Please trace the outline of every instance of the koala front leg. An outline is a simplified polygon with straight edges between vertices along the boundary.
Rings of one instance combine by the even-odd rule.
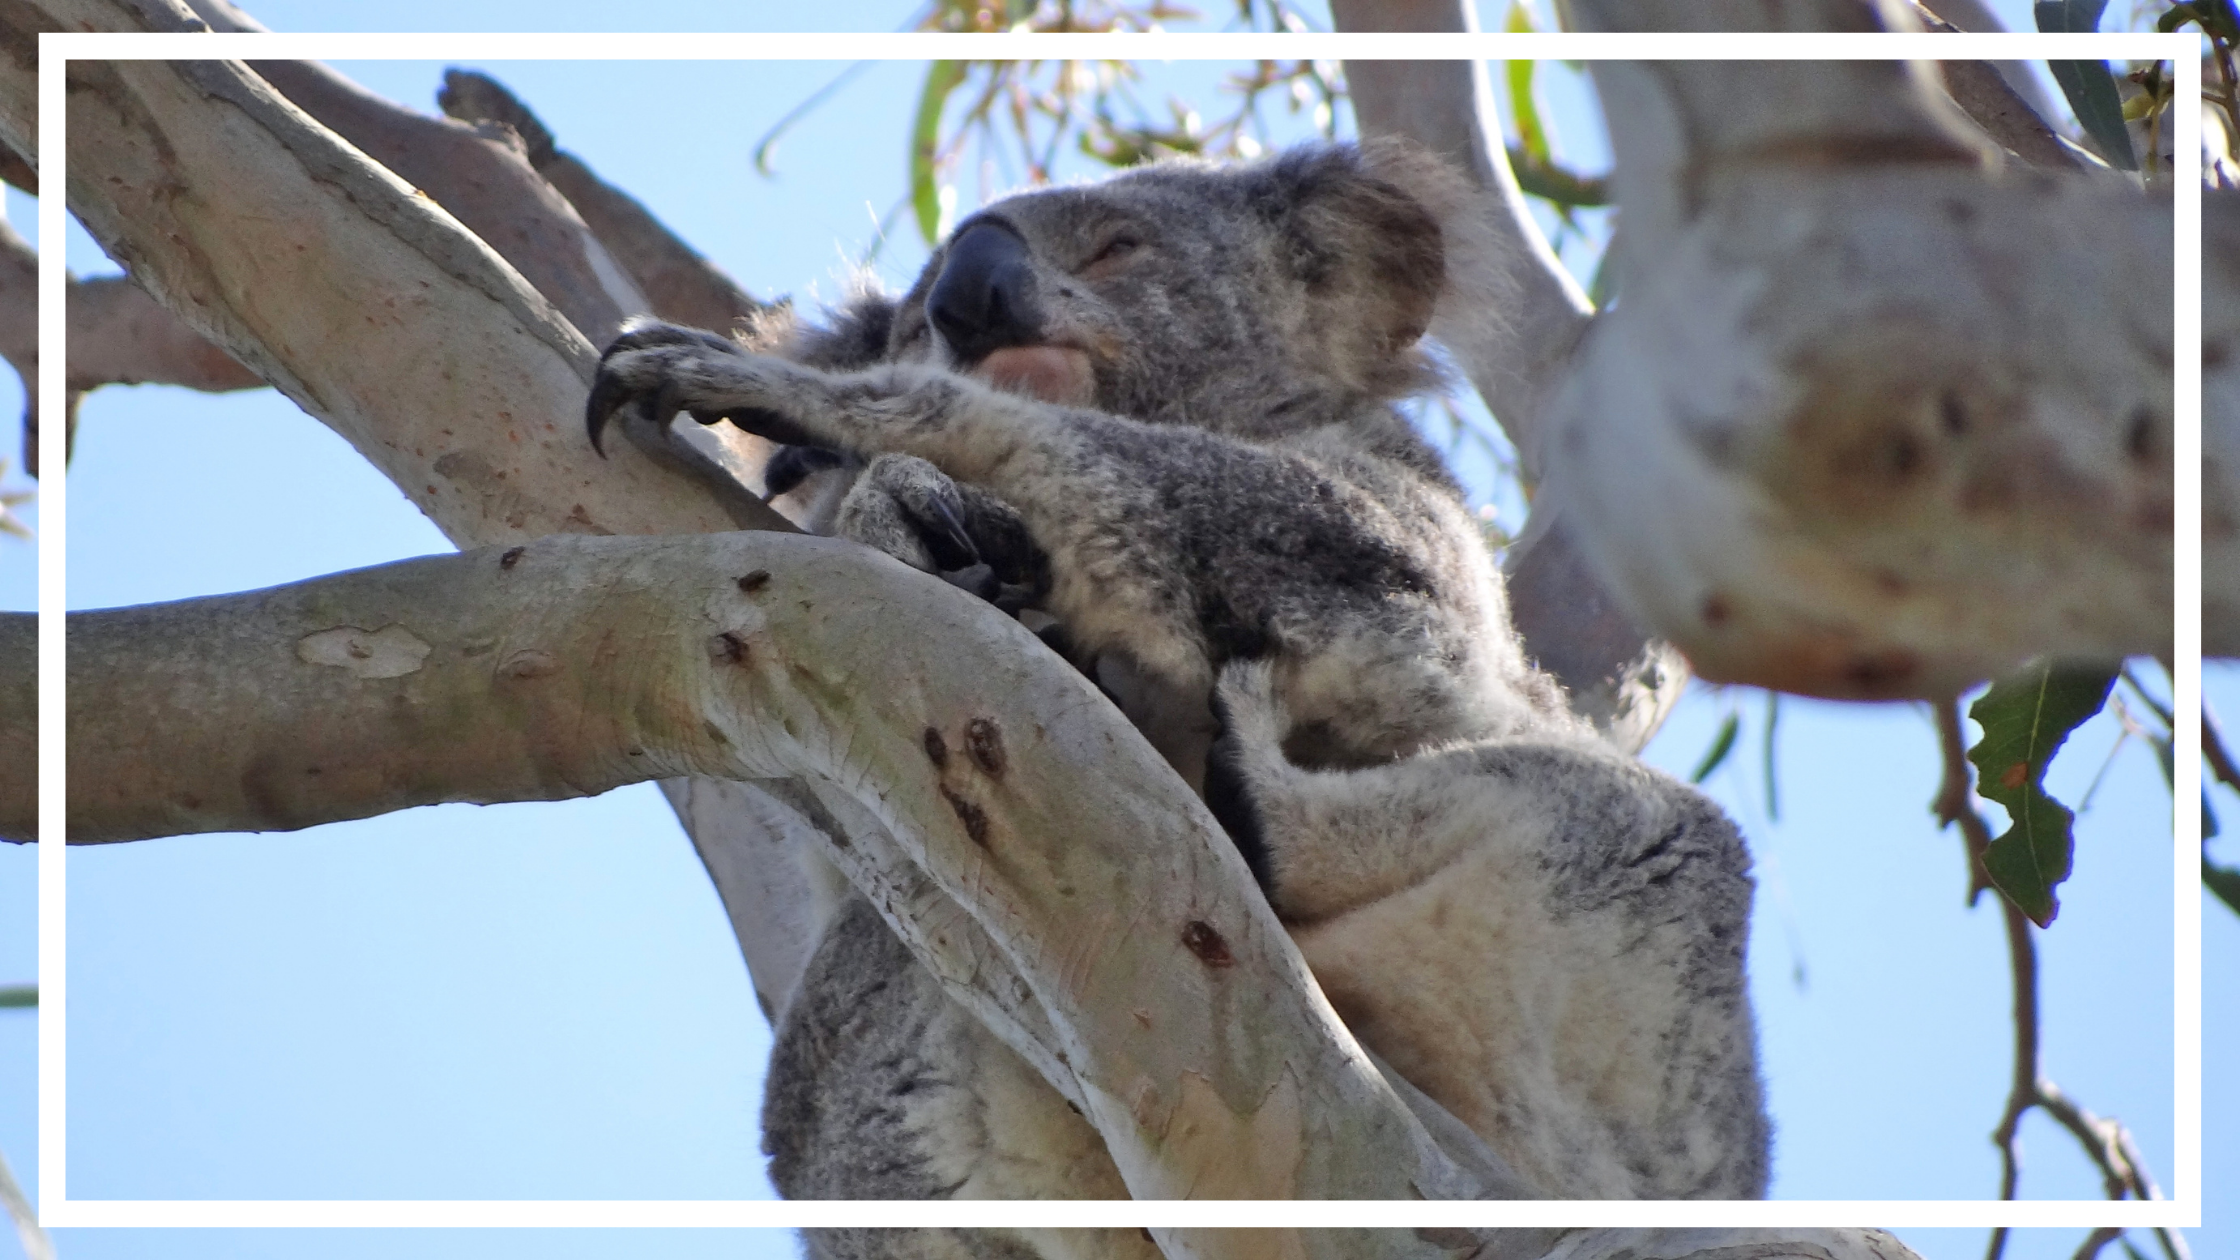
[[[727,418],[743,429],[783,444],[850,451],[865,455],[900,453],[922,456],[963,480],[980,480],[988,468],[1020,457],[1027,447],[1067,446],[1049,405],[1012,397],[944,371],[913,365],[888,365],[852,373],[832,373],[747,351],[715,333],[652,322],[631,326],[604,353],[586,405],[586,425],[596,448],[608,423],[626,410],[659,426],[682,410],[705,422]]]
[[[1469,748],[1427,752],[1360,770],[1309,770],[1290,763],[1281,745],[1291,723],[1274,693],[1271,667],[1265,662],[1238,662],[1223,669],[1213,699],[1222,734],[1208,761],[1205,797],[1210,808],[1236,841],[1280,914],[1296,921],[1312,921],[1367,904],[1425,880],[1474,840],[1488,796],[1476,767],[1478,754]]]

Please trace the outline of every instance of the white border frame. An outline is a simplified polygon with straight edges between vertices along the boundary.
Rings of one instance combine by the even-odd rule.
[[[650,1227],[1006,1224],[1013,1227],[1406,1226],[1795,1227],[2198,1227],[2201,1215],[2201,910],[2195,863],[2201,844],[2199,810],[2174,808],[2174,1163],[2170,1200],[1611,1202],[1108,1201],[887,1203],[783,1201],[301,1200],[70,1200],[66,1189],[65,724],[63,657],[67,475],[58,465],[43,482],[39,570],[39,1140],[40,1219],[48,1229],[133,1226]],[[37,387],[44,414],[63,415],[64,321],[65,101],[61,68],[66,61],[237,58],[352,60],[919,60],[935,57],[1120,57],[1145,60],[1239,60],[1261,56],[1435,60],[1512,59],[1804,60],[2154,58],[2174,62],[2177,100],[2199,100],[2201,39],[2188,33],[1932,35],[1614,34],[1173,34],[1115,35],[680,34],[40,34],[39,147],[45,196],[38,202],[40,359]],[[2200,110],[2175,108],[2175,661],[2173,695],[2176,747],[2200,745],[2201,281]],[[2189,803],[2201,794],[2199,758],[2179,756],[2173,800]]]

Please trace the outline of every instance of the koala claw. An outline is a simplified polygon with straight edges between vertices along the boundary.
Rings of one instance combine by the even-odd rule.
[[[602,438],[605,427],[618,411],[635,403],[639,418],[658,428],[687,406],[677,384],[675,368],[688,359],[711,353],[744,358],[743,348],[717,333],[647,320],[631,322],[602,355],[586,405],[586,426],[593,448],[604,457]],[[694,409],[695,418],[707,423],[722,416]]]

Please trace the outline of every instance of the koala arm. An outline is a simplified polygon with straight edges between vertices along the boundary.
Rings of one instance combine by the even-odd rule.
[[[1563,882],[1580,904],[1729,901],[1740,891],[1737,919],[1747,906],[1746,856],[1731,822],[1694,792],[1597,747],[1564,739],[1462,743],[1353,770],[1308,770],[1290,763],[1282,747],[1289,724],[1264,663],[1238,663],[1223,670],[1215,695],[1223,732],[1209,765],[1208,803],[1253,863],[1279,912],[1297,921],[1324,919],[1426,882],[1463,860],[1491,860]]]
[[[603,355],[586,408],[587,427],[596,448],[615,414],[631,407],[658,425],[682,410],[707,423],[725,417],[744,429],[780,443],[845,450],[865,455],[895,453],[920,456],[963,480],[985,481],[996,468],[1039,453],[1055,454],[1070,444],[1061,408],[1008,395],[942,370],[904,364],[837,373],[749,352],[718,334],[648,321],[629,328]]]
[[[1216,691],[1216,711],[1224,732],[1210,759],[1206,797],[1217,818],[1237,841],[1280,913],[1294,921],[1319,920],[1371,903],[1419,883],[1449,864],[1489,820],[1479,818],[1491,803],[1479,785],[1474,748],[1432,751],[1364,769],[1328,771],[1300,768],[1287,758],[1281,745],[1290,721],[1274,694],[1272,672],[1264,662],[1233,664],[1223,671]],[[1528,817],[1512,821],[1538,831],[1543,820]]]

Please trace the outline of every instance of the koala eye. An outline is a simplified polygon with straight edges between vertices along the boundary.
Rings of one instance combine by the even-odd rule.
[[[1083,267],[1084,271],[1109,268],[1128,257],[1143,246],[1142,237],[1131,231],[1121,231],[1105,242]]]

